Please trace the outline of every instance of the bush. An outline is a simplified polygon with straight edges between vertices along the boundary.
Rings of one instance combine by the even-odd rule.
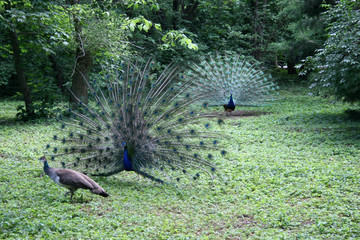
[[[356,102],[360,100],[360,41],[360,18],[359,3],[349,0],[340,0],[335,6],[324,13],[327,20],[328,28],[328,37],[322,49],[319,49],[316,55],[307,59],[311,69],[315,70],[311,76],[313,83],[310,87],[314,90],[324,91],[328,90],[336,95],[340,99],[351,102]]]

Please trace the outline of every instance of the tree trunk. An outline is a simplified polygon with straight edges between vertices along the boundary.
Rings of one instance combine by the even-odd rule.
[[[34,114],[34,111],[32,107],[32,99],[25,75],[24,68],[22,60],[21,52],[15,27],[12,26],[12,29],[9,30],[10,43],[13,51],[13,53],[15,68],[17,77],[16,80],[22,94],[23,94],[25,105],[25,109],[29,116]],[[8,0],[5,3],[5,7],[6,11],[11,9],[11,4]]]
[[[253,27],[255,36],[253,41],[254,47],[253,56],[254,54],[255,59],[259,60],[260,62],[261,58],[261,42],[263,31],[262,27],[263,27],[260,23],[260,18],[259,14],[260,10],[259,1],[255,1],[254,12]]]
[[[289,63],[288,61],[287,66],[288,75],[289,74],[297,74],[296,67],[295,69],[295,64],[293,63]]]
[[[198,8],[199,2],[197,1],[191,0],[189,4],[185,7],[182,1],[182,5],[181,8],[183,20],[184,19],[191,21],[195,18],[196,14],[197,6]]]
[[[70,104],[72,108],[77,109],[78,98],[82,102],[86,104],[88,101],[88,97],[87,92],[88,88],[84,77],[87,78],[89,72],[92,66],[92,58],[90,52],[86,50],[84,44],[82,40],[82,26],[81,22],[75,14],[73,14],[75,34],[76,46],[77,44],[76,52],[76,56],[75,67],[74,72],[72,78],[72,85],[71,89],[72,93],[70,99]],[[72,0],[71,3],[73,5],[77,4],[78,0]]]
[[[87,78],[89,72],[92,64],[92,59],[89,52],[84,50],[84,51],[78,48],[76,53],[77,59],[75,69],[75,71],[72,77],[72,85],[71,89],[72,93],[70,99],[70,103],[74,109],[75,109],[78,102],[78,98],[81,102],[87,104],[88,100],[88,96],[87,93],[88,87],[86,82],[84,78]]]
[[[175,31],[177,28],[178,19],[179,13],[179,0],[173,0],[173,4],[172,8],[173,12],[172,23],[172,27]]]

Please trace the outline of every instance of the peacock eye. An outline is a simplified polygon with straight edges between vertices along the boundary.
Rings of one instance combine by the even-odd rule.
[[[164,183],[158,176],[163,176],[172,181],[178,181],[182,178],[197,180],[204,176],[216,177],[210,172],[216,170],[212,163],[214,151],[219,151],[217,140],[213,140],[215,136],[221,138],[218,133],[209,131],[210,127],[216,129],[213,110],[207,107],[219,105],[207,99],[205,103],[200,99],[206,99],[204,91],[211,90],[220,84],[217,79],[222,79],[231,89],[225,89],[226,94],[232,92],[234,103],[239,92],[233,85],[241,82],[235,77],[239,72],[232,69],[242,67],[246,64],[231,65],[232,61],[238,61],[238,59],[222,57],[218,58],[214,57],[210,62],[203,58],[201,63],[182,75],[178,74],[178,68],[171,65],[165,68],[155,65],[151,61],[145,62],[139,58],[136,62],[110,66],[109,71],[104,74],[100,81],[86,82],[90,90],[88,102],[79,101],[76,109],[67,108],[66,118],[62,119],[60,125],[64,133],[52,137],[64,144],[60,149],[46,144],[52,154],[63,161],[76,158],[75,164],[73,159],[65,165],[82,169],[90,174],[108,176],[116,173],[124,169],[128,171],[142,171],[142,175],[154,181]],[[274,86],[267,84],[268,79],[264,77],[265,86]],[[221,151],[221,155],[225,155],[226,151]],[[165,172],[158,175],[160,169]],[[193,92],[192,86],[197,86]],[[251,70],[246,72],[251,75]],[[217,121],[222,124],[222,119]]]

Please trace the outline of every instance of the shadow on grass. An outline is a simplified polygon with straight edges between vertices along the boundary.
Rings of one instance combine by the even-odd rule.
[[[19,122],[16,118],[16,116],[1,116],[0,114],[0,126],[3,125],[14,125],[19,124]]]
[[[250,117],[257,116],[272,114],[270,113],[272,112],[258,111],[248,110],[250,111],[235,111],[229,112],[219,111],[211,113],[214,115],[218,115],[219,117],[236,118]]]
[[[291,115],[281,118],[279,122],[278,121],[279,125],[285,126],[287,131],[293,131],[305,133],[308,132],[312,132],[315,140],[316,139],[321,142],[325,141],[345,145],[357,145],[360,141],[360,125],[358,120],[354,120],[350,118],[348,114],[344,113],[299,113],[297,114]]]
[[[110,194],[110,198],[112,194],[111,192],[115,190],[122,191],[129,191],[133,192],[135,191],[145,193],[149,193],[152,197],[156,197],[161,195],[174,196],[180,199],[188,198],[193,192],[193,191],[197,191],[194,185],[197,182],[190,182],[181,184],[177,184],[169,182],[162,183],[158,183],[142,177],[143,176],[138,176],[134,173],[130,174],[133,176],[119,176],[123,173],[118,173],[120,174],[108,177],[103,177],[95,178],[98,183],[102,186],[106,186],[109,187],[105,190]],[[113,194],[118,196],[118,193]]]

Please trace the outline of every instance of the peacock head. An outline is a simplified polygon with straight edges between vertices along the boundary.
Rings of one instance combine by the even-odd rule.
[[[130,143],[129,144],[125,142],[122,143],[123,148],[124,146],[124,151],[126,151],[129,157],[132,158],[133,158],[133,157],[135,153],[135,150],[134,145],[130,140]]]
[[[231,92],[229,102],[233,103],[234,102],[233,99],[233,94]]]

